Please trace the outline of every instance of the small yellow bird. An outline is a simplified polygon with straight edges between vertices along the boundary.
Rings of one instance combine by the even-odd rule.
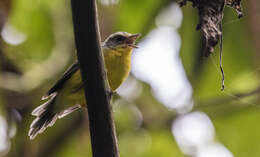
[[[83,83],[81,78],[78,61],[72,65],[47,93],[47,95],[43,96],[42,99],[43,100],[47,99],[47,101],[32,111],[32,115],[36,117],[32,123],[31,122],[30,129],[28,135],[30,139],[34,139],[38,134],[43,132],[46,128],[52,126],[56,121],[56,120],[64,117],[76,110],[80,108],[86,104],[84,94]],[[102,48],[107,74],[108,81],[110,86],[111,90],[114,91],[126,80],[130,71],[131,65],[131,56],[133,48],[138,48],[135,44],[136,40],[141,34],[132,34],[125,32],[117,32],[110,35],[102,44]]]

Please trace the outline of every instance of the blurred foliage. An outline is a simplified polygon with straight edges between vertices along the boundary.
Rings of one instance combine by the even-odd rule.
[[[12,59],[17,60],[19,66],[24,66],[24,63],[26,63],[26,60],[33,61],[37,62],[46,59],[54,45],[54,33],[52,20],[50,12],[50,7],[46,6],[39,2],[31,6],[31,1],[27,0],[13,2],[12,11],[11,15],[9,19],[9,23],[15,27],[19,31],[26,35],[27,40],[21,44],[15,47],[11,47],[8,54]]]
[[[260,139],[259,133],[260,127],[259,125],[256,125],[260,117],[260,115],[259,111],[254,108],[251,107],[242,111],[238,111],[221,117],[216,117],[214,121],[218,135],[218,139],[222,141],[227,147],[230,151],[234,153],[234,156],[239,157],[249,156],[253,157],[257,157],[260,153],[259,149],[260,145],[259,144],[258,139]]]
[[[6,42],[1,37],[0,48],[0,53],[11,62],[7,62],[21,71],[21,75],[11,71],[0,72],[0,77],[13,79],[18,76],[35,86],[24,91],[2,87],[0,94],[0,114],[6,117],[10,124],[16,121],[16,134],[11,140],[11,147],[9,153],[4,155],[9,157],[58,156],[66,157],[73,156],[78,157],[91,156],[91,146],[87,123],[86,110],[77,112],[70,116],[58,121],[54,127],[48,129],[33,141],[29,141],[27,134],[32,118],[30,114],[31,110],[40,103],[40,98],[58,77],[75,58],[73,35],[71,20],[70,2],[59,0],[34,1],[28,0],[13,0],[7,23],[26,36],[26,40],[18,45],[13,45]],[[203,42],[200,32],[195,30],[198,19],[196,10],[189,5],[183,8],[183,21],[179,31],[182,44],[180,54],[185,71],[193,89],[194,110],[205,112],[211,119],[216,129],[216,140],[222,143],[235,157],[260,157],[259,142],[260,122],[259,97],[259,55],[252,37],[260,34],[252,34],[249,26],[250,22],[247,13],[249,6],[244,7],[246,16],[240,20],[236,20],[236,14],[230,9],[226,9],[223,25],[224,38],[223,63],[226,76],[226,88],[224,92],[220,92],[221,80],[218,65],[219,58],[218,47],[210,58],[202,58]],[[169,109],[155,99],[149,84],[137,80],[142,89],[140,95],[129,101],[119,97],[114,102],[114,114],[118,136],[120,152],[122,157],[132,156],[137,157],[156,157],[160,156],[171,157],[180,157],[185,156],[181,151],[171,132],[171,125],[178,115],[175,111]],[[167,0],[145,0],[141,2],[137,0],[120,0],[118,4],[108,5],[103,5],[100,0],[98,4],[100,24],[102,39],[111,33],[117,31],[138,32],[143,33],[143,40],[150,31],[155,28],[155,19],[162,9],[168,6],[173,1]],[[17,121],[17,117],[11,113],[12,109],[17,109],[23,118],[21,121]],[[249,94],[244,97],[235,94]],[[3,82],[9,87],[7,79]],[[2,66],[8,63],[0,61]],[[255,94],[249,93],[256,90]],[[2,23],[4,19],[0,19]]]

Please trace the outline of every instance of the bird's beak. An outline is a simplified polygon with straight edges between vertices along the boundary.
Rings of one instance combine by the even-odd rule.
[[[134,34],[128,37],[133,41],[136,41],[137,39],[138,38],[142,35],[139,33],[135,34]]]
[[[128,46],[132,47],[133,48],[137,48],[139,47],[135,45],[135,41],[142,35],[139,33],[138,34],[134,34],[128,37],[129,40],[127,42]]]

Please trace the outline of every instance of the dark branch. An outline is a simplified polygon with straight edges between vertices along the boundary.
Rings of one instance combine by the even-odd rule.
[[[84,84],[85,94],[88,106],[89,121],[91,138],[92,148],[93,157],[119,157],[118,151],[117,142],[114,129],[114,125],[111,113],[111,108],[106,91],[105,83],[104,78],[104,67],[103,60],[100,47],[100,41],[98,25],[96,7],[96,0],[71,0],[73,21],[74,25],[74,29],[75,37],[78,59],[80,66],[82,77]]]

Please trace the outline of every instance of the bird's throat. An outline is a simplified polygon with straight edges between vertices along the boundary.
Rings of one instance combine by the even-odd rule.
[[[124,48],[124,49],[117,50],[107,49],[104,50],[104,58],[107,72],[107,76],[110,87],[112,91],[114,91],[124,82],[128,75],[130,71],[131,67],[131,57],[132,49],[128,48]]]

